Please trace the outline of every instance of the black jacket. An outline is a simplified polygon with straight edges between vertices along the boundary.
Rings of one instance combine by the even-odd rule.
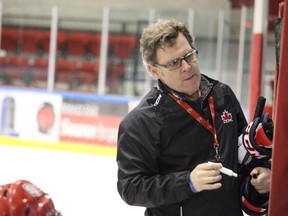
[[[170,90],[159,81],[158,88],[153,88],[142,100],[139,105],[126,116],[121,123],[119,128],[117,154],[118,172],[118,191],[123,200],[130,205],[143,206],[147,208],[144,216],[242,216],[239,191],[239,179],[224,175],[221,181],[222,185],[221,189],[193,193],[189,186],[189,174],[197,165],[214,159],[215,151],[213,147],[213,135],[205,128],[195,120],[166,93]],[[240,172],[238,164],[238,139],[247,123],[239,103],[231,89],[226,85],[202,75],[200,88],[203,98],[201,108],[190,101],[185,100],[204,117],[211,122],[211,117],[207,101],[208,95],[212,94],[215,102],[216,126],[222,165],[236,172]],[[230,115],[224,117],[225,113]]]

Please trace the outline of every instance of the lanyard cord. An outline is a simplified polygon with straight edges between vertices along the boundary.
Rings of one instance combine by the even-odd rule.
[[[213,146],[215,150],[215,157],[218,162],[220,159],[219,150],[218,152],[219,146],[219,145],[216,132],[215,121],[215,114],[214,99],[212,95],[211,94],[208,98],[209,109],[212,117],[213,125],[213,126],[204,118],[194,109],[187,103],[184,101],[178,98],[174,95],[170,93],[168,94],[193,118],[197,121],[204,127],[212,133],[213,137]]]

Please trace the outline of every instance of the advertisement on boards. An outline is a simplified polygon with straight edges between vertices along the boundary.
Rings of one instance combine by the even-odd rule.
[[[110,146],[116,146],[118,129],[120,122],[128,111],[128,103],[119,103],[111,101],[92,101],[72,99],[65,99],[64,97],[62,107],[62,115],[61,119],[59,136],[61,141],[77,142],[97,145]]]
[[[61,112],[62,97],[61,95],[45,93],[20,91],[6,91],[0,91],[0,102],[1,114],[0,118],[1,126],[0,133],[3,135],[7,135],[11,136],[18,137],[24,140],[38,140],[50,142],[57,142],[59,135],[59,127]]]
[[[116,97],[77,94],[73,93],[57,93],[44,91],[9,88],[0,88],[0,144],[23,145],[37,147],[85,152],[91,152],[109,155],[115,155],[115,151],[117,144],[118,129],[121,121],[127,113],[139,103],[139,100]]]

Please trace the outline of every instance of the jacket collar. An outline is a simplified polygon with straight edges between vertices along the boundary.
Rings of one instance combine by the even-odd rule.
[[[218,81],[212,79],[202,74],[201,73],[200,89],[203,100],[204,99],[208,96],[212,89],[214,84],[218,82]],[[157,88],[161,91],[167,94],[168,93],[170,93],[174,95],[180,99],[183,100],[187,99],[186,98],[183,94],[176,91],[172,89],[159,80],[158,79],[158,84]]]

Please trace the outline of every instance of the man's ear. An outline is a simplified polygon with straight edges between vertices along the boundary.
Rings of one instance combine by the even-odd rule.
[[[147,69],[150,74],[153,78],[153,79],[158,80],[159,78],[159,74],[157,68],[153,66],[150,64],[148,64],[147,67]]]

